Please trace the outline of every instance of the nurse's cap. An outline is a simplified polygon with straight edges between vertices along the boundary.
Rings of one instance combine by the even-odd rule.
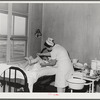
[[[52,38],[48,38],[46,41],[46,43],[50,46],[54,46],[54,40]]]

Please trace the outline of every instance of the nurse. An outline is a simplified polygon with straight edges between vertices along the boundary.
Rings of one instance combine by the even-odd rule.
[[[65,92],[65,87],[69,85],[68,84],[66,80],[68,80],[70,78],[74,71],[74,69],[70,59],[68,55],[68,53],[65,48],[58,44],[55,44],[54,40],[52,38],[48,38],[44,44],[46,47],[50,52],[46,53],[38,53],[39,56],[51,56],[51,61],[50,59],[49,63],[43,64],[40,65],[44,67],[45,66],[52,66],[56,65],[57,67],[56,75],[55,80],[55,87],[57,87],[57,92]]]

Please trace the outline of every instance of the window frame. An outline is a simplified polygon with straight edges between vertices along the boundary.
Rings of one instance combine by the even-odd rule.
[[[14,29],[13,28],[14,28],[14,25],[12,25],[11,33],[10,33],[10,40],[9,41],[17,41],[18,40],[18,41],[25,41],[25,51],[24,52],[25,52],[25,56],[27,56],[27,44],[28,44],[27,42],[29,41],[27,41],[28,38],[27,37],[28,35],[27,35],[27,30],[28,30],[28,14],[18,13],[18,12],[14,12],[14,11],[12,11],[12,16],[19,16],[19,17],[24,17],[26,19],[26,22],[25,23],[26,25],[25,25],[26,27],[25,27],[25,36],[24,36],[23,35],[21,36],[21,35],[19,36],[19,35],[11,35],[12,32],[14,32]],[[8,34],[8,31],[7,31],[7,35],[0,35],[0,40],[6,40],[7,41],[8,39],[7,40],[9,34]],[[3,14],[9,14],[8,11],[0,9],[0,13],[3,13]],[[20,60],[23,60],[24,59],[24,57],[21,58],[16,58],[16,59],[14,59],[14,61],[13,61],[14,62],[14,61],[17,61],[17,59],[20,61]],[[6,62],[12,62],[11,57],[10,57],[10,60],[9,61],[7,61],[7,59],[8,57],[6,57]],[[6,56],[8,56],[9,54],[8,55],[6,50]],[[12,49],[10,47],[9,48],[7,47],[7,49]],[[2,60],[0,60],[0,62],[2,62]],[[14,21],[13,21],[13,24],[14,24]],[[11,54],[10,55],[11,56]],[[12,19],[12,18],[11,18]],[[8,19],[9,20],[9,19]],[[14,19],[13,20],[14,20]],[[8,25],[8,24],[7,25]],[[7,26],[8,27],[8,26]],[[11,44],[10,44],[11,45]],[[5,62],[5,61],[4,62]]]
[[[12,41],[17,41],[18,40],[18,41],[25,41],[25,51],[24,52],[25,52],[25,57],[27,55],[27,22],[28,22],[28,17],[24,15],[20,14],[19,13],[17,14],[17,13],[12,13],[12,16],[13,16],[13,27],[12,27],[12,32],[13,32],[12,34],[14,35],[11,35],[10,40],[12,40]],[[26,28],[25,28],[25,36],[22,35],[15,35],[13,34],[14,33],[14,23],[15,21],[14,21],[15,20],[15,16],[18,16],[18,17],[24,17],[26,19],[26,22],[25,21],[26,25],[25,26],[26,26]],[[22,58],[18,58],[18,59],[22,59]],[[17,58],[16,58],[17,59]]]

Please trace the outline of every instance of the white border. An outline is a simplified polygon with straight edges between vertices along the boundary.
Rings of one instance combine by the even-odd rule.
[[[100,93],[0,93],[0,99],[2,98],[5,99],[9,99],[9,98],[13,99],[11,98],[16,99],[24,99],[22,98],[27,99],[34,99],[32,98],[39,99],[56,99],[54,98],[59,99],[100,99]]]
[[[11,98],[16,99],[36,99],[34,98],[39,99],[100,99],[100,93],[36,93],[32,92],[34,93],[0,93],[0,99],[8,99],[10,98],[13,99]],[[82,4],[90,3],[88,4],[92,3],[90,4],[95,3],[100,3],[100,1],[0,1],[0,3],[77,3],[79,4],[84,3]]]
[[[38,1],[34,0],[36,1],[0,1],[0,3],[80,3],[78,4],[85,3],[85,4],[88,3],[100,3],[100,1],[69,1],[71,0],[67,1]]]

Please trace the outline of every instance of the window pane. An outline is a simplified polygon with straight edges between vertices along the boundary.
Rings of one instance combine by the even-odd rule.
[[[14,58],[25,57],[25,48],[26,42],[24,41],[11,41],[11,58]]]
[[[7,50],[6,46],[7,48],[7,42],[4,40],[5,41],[1,40],[0,41],[0,60],[6,60],[6,48]]]
[[[7,10],[8,10],[8,3],[0,3],[0,9]]]
[[[26,18],[17,16],[15,16],[14,25],[14,35],[24,35],[25,37],[26,33],[25,35],[26,27]]]
[[[13,3],[12,6],[12,10],[15,12],[26,14],[28,13],[28,4],[26,3]]]
[[[7,35],[7,19],[8,15],[6,14],[0,13],[0,35]]]

